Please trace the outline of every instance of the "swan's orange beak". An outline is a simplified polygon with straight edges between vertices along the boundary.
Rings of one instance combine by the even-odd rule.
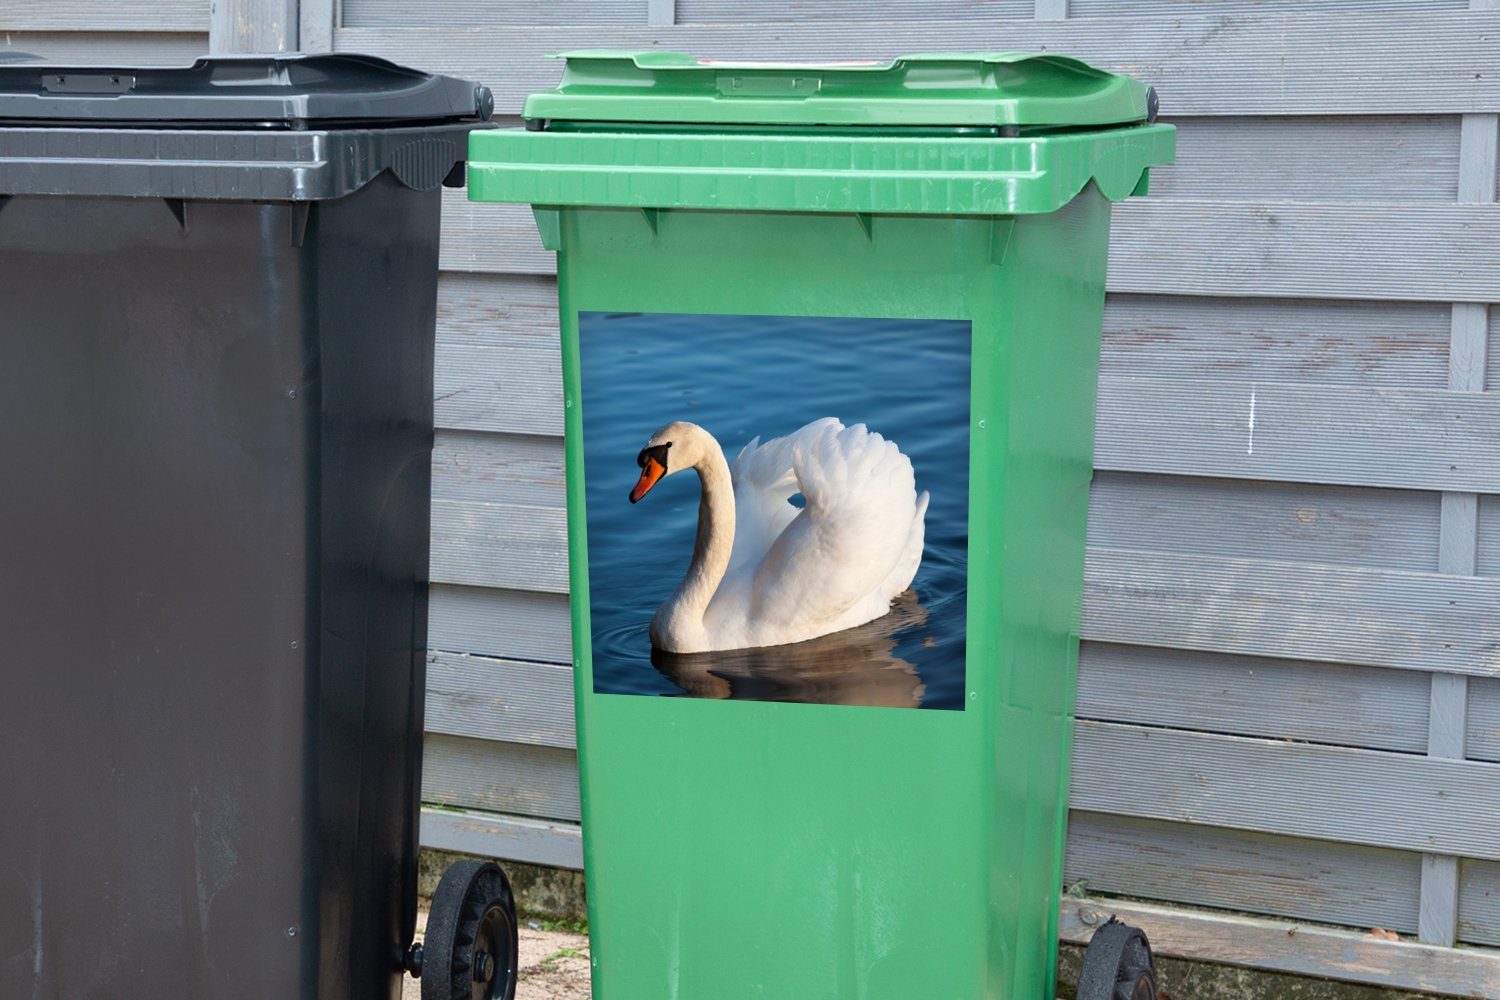
[[[635,503],[642,499],[662,477],[666,471],[665,466],[654,458],[647,457],[645,461],[639,480],[630,493],[629,498],[631,503]]]

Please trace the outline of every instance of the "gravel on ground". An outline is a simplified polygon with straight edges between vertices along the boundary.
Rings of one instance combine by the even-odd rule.
[[[516,1000],[587,1000],[591,997],[589,943],[587,935],[560,930],[543,930],[540,925],[523,919],[519,932],[519,980]],[[404,981],[403,1000],[420,1000],[420,981],[409,977]],[[424,908],[418,916],[418,939],[422,937],[428,913]]]

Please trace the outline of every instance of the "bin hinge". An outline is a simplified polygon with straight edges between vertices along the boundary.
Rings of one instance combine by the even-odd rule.
[[[560,209],[555,207],[541,206],[533,206],[533,212],[535,220],[544,249],[555,252],[560,250]]]
[[[991,263],[998,265],[1003,265],[1016,222],[1012,217],[997,217],[992,220],[992,226],[990,256]]]
[[[164,201],[167,207],[177,221],[179,227],[180,235],[185,238],[188,234],[189,229],[187,215],[187,203],[185,199],[177,198],[165,198]]]
[[[312,207],[312,202],[303,201],[292,203],[290,211],[290,245],[294,248],[301,248],[304,244]]]
[[[643,218],[652,235],[653,243],[659,235],[659,222],[661,210],[658,208],[641,208],[640,210]]]
[[[1144,197],[1148,195],[1149,191],[1150,170],[1147,168],[1142,170],[1141,174],[1136,184],[1131,193],[1131,197]]]
[[[854,216],[865,236],[868,244],[873,245],[873,216],[869,213],[855,213]]]

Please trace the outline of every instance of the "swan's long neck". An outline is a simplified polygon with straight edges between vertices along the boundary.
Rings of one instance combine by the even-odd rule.
[[[694,466],[701,480],[701,497],[693,557],[683,580],[668,603],[674,619],[701,624],[703,616],[727,569],[732,551],[735,528],[735,507],[730,470],[721,448],[710,437],[705,457]]]

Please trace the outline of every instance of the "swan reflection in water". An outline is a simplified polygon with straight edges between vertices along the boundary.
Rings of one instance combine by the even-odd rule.
[[[798,643],[703,653],[677,654],[652,647],[651,664],[689,697],[706,698],[915,708],[920,706],[926,688],[912,663],[896,655],[897,633],[923,625],[928,615],[914,592],[909,590],[897,597],[887,615],[859,626]]]

